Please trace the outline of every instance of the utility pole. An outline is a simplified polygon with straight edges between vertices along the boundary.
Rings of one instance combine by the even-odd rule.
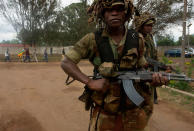
[[[182,61],[181,59],[182,67],[182,71],[185,72],[185,47],[186,43],[185,45],[186,41],[186,28],[187,14],[187,0],[184,0],[184,6],[183,21],[183,28],[182,43],[182,50],[181,57]]]

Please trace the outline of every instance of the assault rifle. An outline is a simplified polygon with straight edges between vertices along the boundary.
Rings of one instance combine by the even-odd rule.
[[[167,70],[169,68],[174,72],[178,74],[180,73],[174,69],[174,68],[163,63],[155,60],[151,58],[146,58],[146,60],[150,66],[154,67],[154,71],[158,72],[160,70]],[[65,82],[66,85],[69,85],[75,81],[76,80],[72,79],[70,81],[70,76],[68,76]],[[95,73],[94,76],[96,76]]]
[[[147,56],[146,60],[148,63],[148,65],[154,67],[154,71],[164,70],[162,71],[167,70],[168,70],[168,68],[171,68],[169,69],[176,73],[178,74],[180,73],[171,66],[169,66],[163,63],[148,57]]]
[[[113,78],[121,81],[125,92],[128,97],[135,105],[140,106],[144,99],[136,90],[133,85],[133,82],[139,82],[148,81],[152,81],[152,75],[158,72],[142,71],[126,71],[122,72],[115,72],[115,76],[117,76]],[[190,78],[183,74],[178,74],[168,73],[160,72],[161,75],[167,77],[168,80],[174,80],[183,81],[194,82],[194,79]],[[100,77],[102,78],[101,75]]]
[[[133,82],[139,82],[152,81],[152,75],[157,72],[143,71],[123,71],[121,72],[114,72],[114,77],[108,77],[108,79],[114,79],[122,82],[123,87],[125,92],[128,97],[135,105],[140,106],[144,99],[136,90],[133,85]],[[174,80],[183,81],[194,82],[194,79],[190,78],[183,74],[176,74],[170,73],[158,72],[159,73],[163,76],[167,77],[168,80]],[[85,87],[85,91],[83,93],[79,98],[81,101],[85,102],[86,105],[85,106],[86,110],[89,110],[90,108],[91,100],[90,96],[92,93],[92,91],[87,87]],[[104,77],[98,73],[97,72],[94,79],[101,79]]]

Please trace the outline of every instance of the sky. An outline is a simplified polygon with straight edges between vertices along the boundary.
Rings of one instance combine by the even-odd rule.
[[[0,43],[3,40],[8,40],[15,39],[16,37],[16,33],[13,28],[12,25],[1,16],[0,17]],[[182,26],[181,23],[180,25],[172,26],[172,27],[167,29],[166,32],[169,34],[173,34],[175,40],[178,40],[179,37],[182,36],[182,30],[183,30],[181,26]],[[78,2],[81,0],[61,0],[62,4],[62,6],[68,6],[69,4]],[[193,24],[190,28],[190,34],[194,34],[194,16],[193,18],[190,22]]]

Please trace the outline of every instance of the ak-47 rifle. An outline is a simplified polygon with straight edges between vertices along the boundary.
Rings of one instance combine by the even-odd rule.
[[[144,81],[151,82],[152,80],[152,75],[155,73],[159,73],[163,76],[164,76],[169,80],[186,81],[190,82],[194,82],[194,79],[190,78],[183,74],[177,74],[161,72],[157,72],[143,71],[123,71],[121,72],[114,72],[113,75],[115,77],[108,77],[108,79],[114,79],[122,82],[123,87],[125,92],[128,97],[135,105],[140,106],[144,99],[136,90],[133,85],[133,82],[146,82]],[[98,74],[95,78],[95,79],[99,79],[103,78],[102,76]]]
[[[114,72],[114,77],[108,77],[108,78],[117,80],[122,82],[123,87],[125,92],[128,97],[135,105],[140,106],[144,99],[136,90],[133,85],[133,82],[139,82],[152,81],[152,75],[155,73],[159,73],[163,76],[164,76],[169,80],[174,80],[183,81],[194,82],[194,79],[190,78],[183,74],[177,74],[169,73],[159,72],[141,71],[124,71],[120,72]],[[79,98],[80,100],[85,102],[87,103],[86,104],[86,110],[89,110],[90,106],[90,102],[86,102],[86,101],[87,101],[90,96],[90,94],[93,92],[87,87],[85,87],[85,91],[84,92]],[[104,78],[103,76],[98,73],[97,72],[94,79],[100,79]]]
[[[179,72],[175,70],[172,66],[169,66],[161,62],[155,60],[151,58],[146,58],[146,61],[149,63],[147,64],[151,66],[155,69],[153,70],[157,72],[160,70],[168,70],[169,67],[170,69],[171,70],[176,73],[179,74]],[[75,79],[71,79],[70,81],[70,76],[68,76],[65,82],[66,85],[69,85],[75,81]],[[96,76],[95,74],[94,76]]]
[[[140,106],[144,99],[136,90],[133,85],[133,82],[141,82],[146,81],[151,82],[152,80],[152,75],[157,72],[143,71],[125,71],[123,72],[115,72],[114,79],[120,80],[121,81],[125,92],[128,97],[132,102],[138,106]],[[183,81],[194,82],[194,79],[190,78],[183,74],[176,74],[170,73],[158,72],[159,73],[163,76],[167,77],[168,80],[174,80]]]

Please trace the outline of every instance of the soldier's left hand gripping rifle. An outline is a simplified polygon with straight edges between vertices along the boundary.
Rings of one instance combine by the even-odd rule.
[[[114,72],[114,79],[121,80],[123,87],[125,92],[128,97],[135,105],[140,106],[144,99],[136,90],[133,85],[133,82],[141,82],[145,81],[150,82],[152,81],[152,75],[155,73],[159,73],[163,76],[164,76],[169,80],[186,81],[190,82],[194,82],[194,79],[188,78],[186,75],[182,74],[177,74],[169,73],[159,72],[141,71],[125,71],[121,72]]]

